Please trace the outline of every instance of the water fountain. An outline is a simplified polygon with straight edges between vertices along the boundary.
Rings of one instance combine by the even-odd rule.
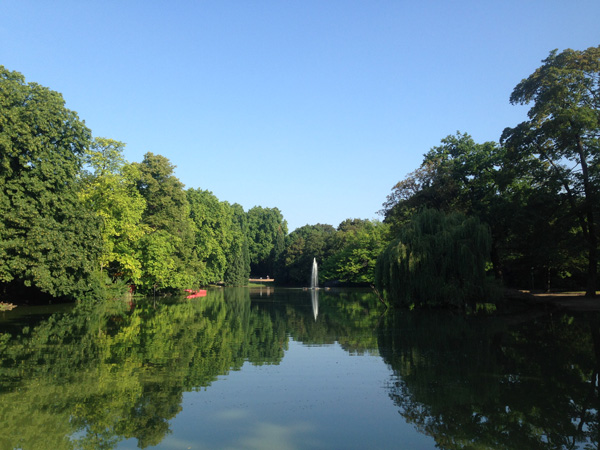
[[[318,314],[319,298],[319,293],[318,289],[313,289],[309,292],[311,292],[311,297],[313,314],[315,322],[317,321]]]
[[[311,286],[311,296],[312,304],[314,319],[316,322],[318,314],[318,269],[316,259],[314,257],[312,266],[310,288]]]
[[[311,276],[311,280],[310,285],[311,289],[318,289],[318,271],[316,259],[314,257],[313,262]]]

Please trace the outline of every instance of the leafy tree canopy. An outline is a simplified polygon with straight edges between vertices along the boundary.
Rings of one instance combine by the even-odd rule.
[[[77,194],[77,178],[81,171],[83,155],[91,140],[90,130],[79,119],[76,113],[66,108],[61,94],[35,83],[26,83],[22,75],[0,66],[0,218],[0,282],[4,291],[10,295],[13,288],[32,287],[54,296],[81,296],[89,289],[101,245],[98,220],[81,203]]]
[[[529,119],[512,128],[505,128],[502,139],[517,158],[534,156],[548,164],[548,176],[559,180],[568,198],[572,215],[578,219],[581,234],[588,251],[588,277],[586,291],[586,296],[595,296],[597,288],[596,283],[598,260],[598,236],[597,224],[599,209],[598,193],[600,185],[600,46],[580,51],[568,49],[560,53],[554,50],[532,74],[517,85],[510,98],[512,104],[533,104],[528,113]]]
[[[142,288],[149,289],[154,286],[163,288],[178,289],[190,288],[201,285],[197,275],[201,271],[195,252],[195,225],[190,216],[190,206],[183,185],[173,174],[174,167],[166,157],[148,152],[142,162],[134,165],[140,174],[136,184],[147,205],[143,215],[143,223],[153,230],[145,239],[149,241],[142,255],[142,269],[145,273]]]
[[[337,234],[337,238],[342,244],[341,248],[324,261],[320,274],[323,280],[337,280],[345,283],[368,284],[374,284],[374,274],[377,258],[388,243],[388,225],[378,221],[360,220],[356,219],[352,220],[348,219],[340,224]]]
[[[232,216],[233,239],[231,243],[227,257],[227,268],[225,272],[224,279],[225,283],[229,285],[243,286],[247,285],[250,274],[250,257],[247,233],[248,227],[247,220],[247,216],[240,204],[234,204],[231,206]]]
[[[306,225],[295,230],[289,235],[286,244],[286,248],[283,258],[283,264],[285,268],[286,277],[284,281],[289,284],[302,285],[309,285],[313,261],[315,257],[319,265],[334,253],[339,246],[336,229],[333,226],[325,224],[317,224],[315,225]]]
[[[287,223],[284,219],[282,214],[278,208],[264,208],[256,205],[247,212],[248,228],[247,233],[249,247],[252,275],[257,276],[266,276],[274,273],[276,263],[279,259],[284,249],[284,239],[288,232]]]
[[[140,244],[142,238],[150,229],[142,223],[142,217],[146,207],[146,202],[137,189],[135,182],[140,175],[136,166],[126,163],[123,157],[124,143],[104,138],[95,138],[85,155],[85,160],[90,170],[83,176],[80,196],[89,209],[95,212],[102,219],[102,231],[103,251],[99,260],[102,270],[107,269],[112,278],[119,278],[138,283],[141,277]]]
[[[397,306],[408,307],[414,306],[418,307],[451,306],[463,308],[470,302],[488,299],[485,268],[489,255],[491,244],[489,228],[474,217],[467,217],[459,213],[446,214],[438,210],[426,209],[414,216],[410,222],[401,229],[396,239],[392,241],[378,259],[376,270],[376,285],[382,291],[386,291],[391,302]]]
[[[227,202],[221,202],[211,192],[198,189],[188,189],[186,193],[190,206],[191,217],[194,222],[196,230],[195,234],[197,255],[203,267],[201,283],[205,284],[223,281],[227,263],[227,256],[234,239],[233,210]]]

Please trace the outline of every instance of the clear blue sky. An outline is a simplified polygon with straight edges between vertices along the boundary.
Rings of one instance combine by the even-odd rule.
[[[424,153],[457,130],[471,134],[478,142],[498,140],[503,129],[525,119],[526,108],[508,104],[512,88],[536,68],[552,49],[583,49],[600,44],[600,0],[409,1],[347,0],[260,1],[44,0],[0,0],[0,64],[64,95],[67,107],[77,112],[96,135],[126,142],[125,159],[140,162],[146,152],[163,154],[176,166],[175,175],[188,187],[211,190],[219,199],[241,204],[246,210],[256,205],[280,208],[291,229],[307,224],[326,223],[336,226],[346,218],[375,218],[393,185],[419,166]]]

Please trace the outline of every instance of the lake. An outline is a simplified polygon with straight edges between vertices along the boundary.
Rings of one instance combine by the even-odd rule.
[[[0,314],[0,449],[123,449],[146,448],[171,449],[388,449],[585,449],[598,447],[600,319],[596,314],[573,315],[539,310],[525,310],[506,313],[465,315],[439,311],[386,311],[372,292],[358,289],[306,290],[265,287],[212,289],[202,299],[165,298],[42,307],[20,307]]]

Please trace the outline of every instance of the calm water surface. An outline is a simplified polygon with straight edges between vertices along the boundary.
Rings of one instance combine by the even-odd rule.
[[[215,289],[204,298],[189,300],[177,298],[51,308],[20,308],[0,314],[0,449],[123,449],[146,448],[183,449],[327,449],[331,448],[460,449],[585,449],[598,447],[598,360],[600,340],[600,321],[596,315],[574,316],[531,311],[492,316],[466,316],[439,312],[386,313],[369,290],[317,291],[264,288],[260,289]]]

